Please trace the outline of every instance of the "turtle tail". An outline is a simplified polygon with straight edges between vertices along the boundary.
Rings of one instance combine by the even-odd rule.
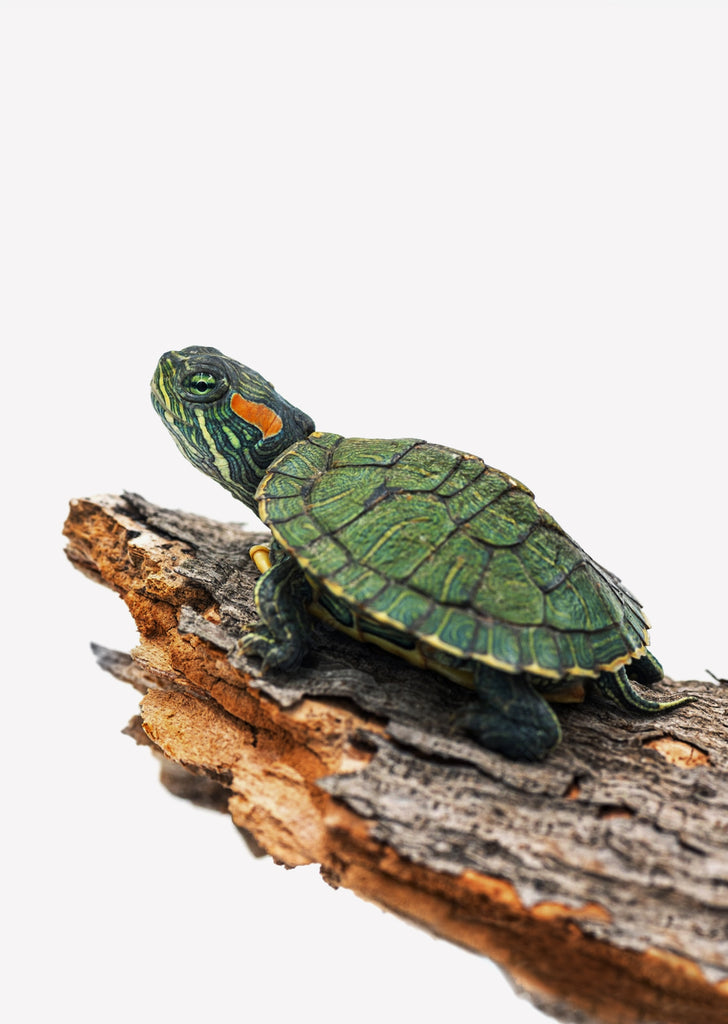
[[[673,709],[694,701],[696,697],[692,695],[685,695],[663,701],[643,696],[633,685],[624,667],[614,672],[602,672],[595,682],[596,688],[605,698],[623,708],[644,713],[658,713]],[[640,683],[659,681],[663,676],[659,663],[651,656],[653,664],[649,664],[649,670],[639,673],[634,673]],[[659,676],[655,675],[655,667],[660,670]],[[638,662],[631,663],[636,666]]]

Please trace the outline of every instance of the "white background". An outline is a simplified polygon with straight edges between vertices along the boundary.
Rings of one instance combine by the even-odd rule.
[[[157,784],[150,755],[119,734],[138,698],[94,666],[89,640],[127,650],[136,643],[133,624],[120,600],[75,573],[63,558],[60,531],[69,498],[127,488],[162,504],[252,522],[246,510],[184,462],[150,408],[147,383],[163,349],[209,343],[258,368],[324,428],[347,434],[417,435],[470,450],[524,480],[566,529],[640,595],[652,619],[654,650],[678,679],[728,674],[726,616],[725,345],[728,329],[727,8],[693,4],[513,5],[216,6],[128,4],[124,7],[0,5],[0,224],[4,523],[4,907],[11,1021],[128,1019],[314,1021],[542,1020],[485,961],[430,937],[320,881],[314,868],[289,872],[250,857],[227,819],[176,801]]]

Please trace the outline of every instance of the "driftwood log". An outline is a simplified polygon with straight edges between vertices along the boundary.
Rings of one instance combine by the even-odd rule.
[[[78,569],[122,594],[136,622],[142,642],[130,655],[98,650],[101,665],[142,692],[141,714],[127,730],[167,758],[163,779],[177,794],[226,809],[255,846],[287,866],[318,862],[324,877],[447,938],[493,958],[538,1007],[564,1021],[679,1024],[727,1024],[728,1003],[728,685],[664,682],[665,690],[687,689],[700,695],[698,702],[663,717],[636,717],[596,702],[560,708],[565,741],[542,765],[522,765],[485,751],[453,728],[454,713],[470,698],[467,691],[321,626],[317,627],[315,656],[294,676],[261,678],[257,665],[234,653],[241,628],[254,618],[252,591],[256,576],[247,548],[260,539],[239,527],[153,506],[135,494],[73,501],[65,529],[68,557]]]

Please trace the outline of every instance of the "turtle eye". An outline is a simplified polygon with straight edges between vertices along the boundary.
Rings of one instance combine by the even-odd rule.
[[[206,371],[198,371],[185,377],[180,384],[190,399],[204,401],[216,397],[225,385],[224,379]]]
[[[204,373],[198,373],[191,376],[188,383],[189,389],[197,394],[204,395],[214,388],[216,382],[214,377],[210,374]]]

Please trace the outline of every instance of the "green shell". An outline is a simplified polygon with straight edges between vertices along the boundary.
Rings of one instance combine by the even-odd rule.
[[[401,635],[403,647],[409,637],[456,658],[473,659],[513,673],[525,671],[554,680],[569,676],[594,676],[617,669],[645,650],[648,625],[638,602],[615,577],[592,560],[535,501],[530,491],[508,475],[488,467],[479,458],[415,439],[363,440],[316,432],[291,446],[270,467],[257,492],[260,515],[280,544],[294,556],[315,586],[346,607]]]

